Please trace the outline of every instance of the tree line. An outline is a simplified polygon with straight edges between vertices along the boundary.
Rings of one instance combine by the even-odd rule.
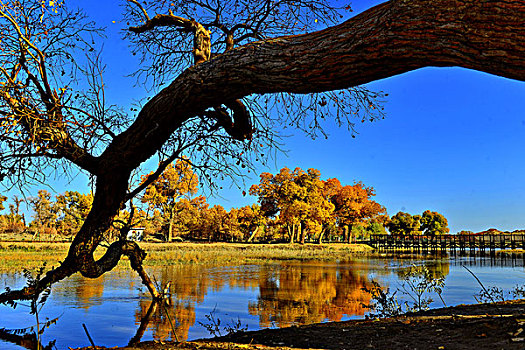
[[[92,194],[83,194],[77,191],[67,191],[54,197],[46,190],[38,190],[37,196],[31,197],[24,199],[16,195],[12,196],[12,201],[6,209],[5,203],[9,199],[5,196],[0,194],[0,233],[9,233],[13,234],[30,233],[35,237],[39,236],[53,239],[58,237],[65,238],[73,237],[80,228],[91,209],[93,198]],[[32,217],[29,221],[21,207],[25,204],[32,210]],[[1,214],[2,211],[7,211],[7,213]]]
[[[204,195],[198,195],[200,182],[197,175],[184,157],[168,166],[158,179],[148,185],[136,204],[121,211],[112,229],[107,234],[109,239],[117,237],[117,233],[125,226],[144,228],[144,235],[152,240],[170,241],[183,240],[242,242],[349,242],[367,238],[372,234],[388,234],[401,235],[416,234],[437,235],[449,232],[447,220],[442,214],[428,210],[419,215],[400,212],[389,218],[384,206],[374,200],[375,189],[360,182],[343,186],[337,178],[322,180],[320,171],[316,169],[297,169],[282,168],[277,174],[265,173],[260,174],[260,182],[251,186],[248,193],[257,198],[257,203],[227,210],[220,205],[210,205]],[[75,191],[68,191],[53,198],[47,190],[40,190],[37,195],[26,200],[13,196],[8,212],[0,215],[0,232],[28,232],[41,238],[72,237],[81,226],[91,209],[93,196]],[[32,211],[32,218],[28,223],[20,207],[25,200]],[[5,209],[3,203],[7,201],[7,196],[0,196],[0,211]],[[143,176],[142,183],[149,177]]]

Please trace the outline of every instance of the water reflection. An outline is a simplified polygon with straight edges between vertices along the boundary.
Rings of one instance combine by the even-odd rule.
[[[196,318],[195,307],[194,303],[177,301],[174,303],[156,302],[144,299],[139,302],[139,307],[135,314],[135,318],[140,325],[138,330],[134,337],[130,340],[129,344],[132,345],[139,341],[147,330],[151,330],[153,339],[158,340],[163,340],[167,339],[179,341],[187,340],[188,336],[189,328],[195,324]]]
[[[363,316],[366,310],[362,305],[369,303],[369,295],[361,290],[369,284],[366,274],[358,274],[363,269],[355,269],[350,262],[343,265],[321,265],[312,263],[257,266],[242,266],[234,268],[212,268],[201,266],[179,266],[158,271],[158,282],[162,285],[174,281],[168,305],[153,303],[147,299],[141,299],[135,315],[135,320],[140,325],[137,333],[130,343],[136,343],[147,330],[151,331],[153,339],[187,340],[190,327],[194,326],[196,321],[196,304],[203,302],[209,291],[218,292],[226,286],[231,289],[258,289],[259,293],[255,301],[248,301],[248,313],[259,318],[259,327],[283,327],[295,324],[305,324],[329,320],[334,321],[341,320],[345,316]]]
[[[399,268],[395,269],[396,276],[402,277],[406,276],[406,274],[412,270],[412,266],[416,265],[424,265],[429,272],[432,278],[438,278],[442,276],[446,277],[450,271],[450,264],[449,260],[435,260],[431,261],[426,261],[416,262],[411,265],[404,265]]]
[[[345,315],[351,316],[364,315],[365,310],[361,305],[369,302],[369,295],[361,290],[369,283],[366,275],[359,275],[356,270],[347,265],[344,269],[337,265],[331,266],[321,266],[317,264],[305,263],[306,264],[283,266],[277,270],[270,268],[263,268],[259,276],[259,284],[260,294],[257,298],[257,302],[249,304],[249,313],[260,317],[259,323],[261,327],[268,327],[272,326],[283,327],[295,324],[308,324],[327,320],[338,321]]]
[[[136,342],[140,340],[185,340],[210,336],[198,323],[206,322],[205,315],[216,307],[223,324],[232,319],[242,318],[243,323],[249,323],[249,330],[267,327],[283,327],[292,325],[363,317],[367,310],[361,305],[370,303],[370,296],[361,289],[370,286],[372,279],[380,281],[382,286],[395,288],[398,278],[412,264],[424,264],[433,275],[453,275],[446,282],[445,291],[453,304],[472,301],[465,299],[464,293],[471,295],[477,291],[476,282],[465,279],[465,272],[456,261],[447,259],[427,260],[399,259],[372,259],[333,263],[310,262],[236,266],[229,267],[194,265],[180,265],[153,269],[149,271],[161,286],[171,281],[171,297],[168,304],[153,303],[137,277],[132,271],[124,270],[114,271],[95,280],[85,279],[76,275],[56,285],[51,298],[44,309],[50,317],[64,314],[58,324],[51,327],[44,334],[45,342],[57,338],[57,348],[89,345],[81,326],[85,322],[97,345],[113,346]],[[23,309],[13,311],[1,306],[0,328],[21,328],[32,323]],[[506,268],[505,273],[501,272],[503,268],[479,263],[478,268],[488,272],[487,278],[511,279],[511,286],[524,277],[522,269]],[[18,275],[6,275],[1,277],[6,285],[15,286],[25,283]],[[0,341],[0,348],[13,349],[6,346]]]
[[[37,338],[35,333],[19,335],[20,334],[13,334],[3,329],[0,329],[0,339],[10,343],[18,345],[23,348],[31,350],[53,350],[55,343],[55,341],[51,341],[50,343],[45,346],[38,342]]]

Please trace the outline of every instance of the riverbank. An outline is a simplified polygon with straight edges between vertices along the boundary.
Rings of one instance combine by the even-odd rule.
[[[393,349],[429,349],[464,350],[468,349],[485,350],[521,350],[525,348],[525,299],[489,304],[461,305],[445,308],[435,309],[420,313],[373,321],[369,320],[358,320],[315,324],[302,326],[237,333],[229,336],[181,343],[148,341],[133,346],[111,349],[128,350],[147,349],[151,350],[184,349],[191,350],[220,349],[239,350],[306,348],[325,349]],[[95,349],[92,347],[80,349]]]
[[[254,244],[232,243],[140,243],[140,246],[149,254],[144,262],[144,266],[166,266],[184,264],[218,264],[225,265],[254,264],[264,262],[289,260],[306,261],[310,260],[325,261],[334,261],[347,259],[353,256],[361,256],[373,253],[373,248],[362,244],[343,244],[339,243],[329,244]],[[48,266],[56,266],[67,254],[69,243],[27,242],[0,242],[0,272],[11,272],[40,267],[45,261]],[[118,265],[122,268],[129,268],[129,263],[125,258]],[[104,249],[100,248],[95,256],[102,256]]]

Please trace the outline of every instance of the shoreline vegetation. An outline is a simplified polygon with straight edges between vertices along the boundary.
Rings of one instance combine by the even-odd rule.
[[[364,256],[408,258],[414,258],[421,256],[414,252],[404,251],[380,252],[365,244],[332,243],[326,244],[316,244],[312,243],[298,244],[281,243],[275,244],[243,243],[193,243],[187,242],[179,243],[157,243],[141,242],[140,246],[147,252],[147,257],[144,261],[144,266],[148,267],[177,265],[182,264],[220,264],[224,265],[264,263],[270,261],[307,261],[311,260],[324,261],[335,261]],[[22,242],[0,241],[0,273],[11,272],[20,272],[24,269],[33,269],[41,267],[44,262],[49,266],[56,266],[64,259],[68,252],[70,242]],[[513,257],[522,258],[525,250],[501,250],[496,252],[497,256]],[[129,268],[129,262],[126,258],[119,262],[117,268]],[[101,257],[105,248],[99,248],[95,257]],[[438,258],[443,256],[437,254]]]
[[[352,257],[370,255],[375,250],[366,244],[348,244],[342,243],[320,244],[255,244],[233,243],[140,243],[140,245],[148,254],[143,266],[151,266],[187,264],[221,264],[225,265],[258,263],[271,261],[294,260],[303,261],[307,260],[330,261],[342,260]],[[43,242],[0,242],[0,273],[18,271],[40,267],[45,261],[48,266],[56,266],[67,254],[70,243],[62,242],[57,243]],[[119,262],[118,268],[124,268],[129,267],[129,262],[126,258]],[[103,255],[103,249],[99,248],[99,256]]]

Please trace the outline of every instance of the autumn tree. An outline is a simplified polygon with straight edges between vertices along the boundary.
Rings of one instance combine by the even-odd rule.
[[[303,189],[304,187],[306,193],[305,200],[306,205],[303,219],[304,229],[300,233],[300,242],[305,243],[305,234],[308,233],[311,239],[317,238],[318,242],[321,243],[326,227],[334,221],[333,218],[334,206],[325,195],[324,189],[325,183],[320,179],[321,175],[319,170],[311,168],[306,171],[308,172],[299,172],[296,181]]]
[[[73,236],[80,228],[86,219],[92,207],[93,197],[91,194],[83,194],[77,191],[67,191],[62,194],[57,195],[53,208],[53,210],[56,214],[56,228],[59,233],[66,236]]]
[[[193,171],[191,166],[187,159],[183,158],[176,161],[175,165],[169,164],[160,176],[152,183],[148,185],[141,199],[142,203],[147,203],[153,209],[159,209],[167,223],[168,229],[165,238],[169,243],[173,238],[173,228],[177,212],[177,204],[182,197],[189,198],[197,193],[199,183],[197,175]],[[145,182],[151,174],[144,177]]]
[[[334,204],[335,208],[334,213],[337,219],[338,225],[344,229],[344,235],[349,244],[351,240],[352,230],[358,224],[367,222],[375,218],[386,214],[386,209],[371,198],[376,195],[373,187],[366,187],[363,183],[358,182],[353,185],[342,186],[337,179],[330,179],[331,194],[330,201]]]
[[[43,233],[47,230],[51,231],[56,230],[55,226],[57,217],[57,213],[54,207],[54,204],[51,199],[51,195],[48,191],[44,190],[39,190],[37,196],[29,198],[29,201],[32,207],[33,213],[33,220],[29,226],[38,233]]]
[[[305,236],[308,231],[313,236],[322,234],[324,224],[330,220],[334,207],[323,194],[324,183],[320,179],[320,172],[316,169],[309,169],[305,171],[297,167],[293,172],[285,167],[275,176],[269,173],[260,174],[260,184],[251,186],[250,191],[251,195],[257,196],[263,212],[268,218],[279,214],[279,220],[287,226],[291,244],[297,239],[301,243],[305,243]]]
[[[3,211],[5,208],[4,203],[8,198],[7,196],[1,195],[0,196],[0,211]]]
[[[269,218],[279,215],[280,221],[287,227],[292,243],[295,236],[295,226],[296,224],[292,209],[296,199],[302,197],[299,192],[300,188],[293,182],[293,173],[286,167],[280,170],[278,174],[274,175],[270,173],[265,172],[260,175],[260,184],[250,186],[249,194],[253,196],[257,196],[263,215]]]
[[[7,226],[7,220],[5,216],[1,214],[0,215],[0,232],[6,231],[5,230]],[[4,204],[8,197],[3,195],[0,195],[0,211],[3,211],[5,208]]]
[[[401,211],[391,217],[387,227],[392,235],[398,235],[421,234],[421,215],[412,215]]]
[[[447,219],[441,214],[437,212],[433,212],[429,210],[423,212],[420,220],[421,224],[421,231],[426,235],[432,235],[432,236],[444,234],[449,232],[448,223]]]
[[[6,225],[5,230],[9,232],[17,234],[21,233],[25,230],[26,226],[25,217],[23,213],[21,213],[20,208],[21,204],[25,201],[23,198],[20,198],[16,195],[12,195],[12,203],[9,204],[9,213],[5,215],[5,219]]]
[[[359,182],[352,185],[342,186],[337,179],[320,180],[321,173],[316,169],[310,169],[306,172],[297,167],[292,173],[288,168],[284,168],[277,174],[262,173],[260,184],[250,187],[250,194],[257,196],[262,209],[266,216],[272,216],[279,215],[279,220],[288,227],[291,243],[297,238],[299,242],[304,243],[306,233],[310,234],[311,238],[317,237],[321,243],[325,231],[331,224],[335,224],[344,229],[346,239],[350,243],[350,233],[357,224],[369,224],[374,219],[386,214],[386,209],[371,198],[375,195],[375,190]]]
[[[243,168],[249,169],[251,162],[265,159],[277,125],[287,124],[316,133],[323,118],[334,118],[352,128],[352,115],[373,119],[381,116],[374,94],[358,85],[428,66],[459,66],[521,80],[525,79],[524,61],[525,7],[522,0],[484,2],[476,0],[390,0],[332,27],[342,14],[327,1],[230,1],[226,2],[174,1],[125,1],[124,23],[131,23],[127,31],[134,51],[143,61],[136,75],[139,83],[146,83],[153,93],[134,115],[112,105],[105,100],[100,30],[79,11],[70,9],[63,3],[27,0],[2,3],[0,7],[0,143],[0,180],[16,184],[34,180],[45,181],[49,171],[82,170],[92,176],[95,193],[91,211],[76,235],[62,264],[48,273],[37,286],[0,294],[0,301],[26,298],[51,284],[78,272],[87,277],[97,277],[116,266],[122,255],[126,255],[154,296],[159,296],[141,265],[145,255],[137,244],[122,239],[110,244],[102,258],[95,259],[93,255],[120,209],[141,192],[183,153],[189,156],[194,167],[201,167],[213,186],[213,177],[240,174]],[[160,159],[159,166],[144,183],[135,187],[132,175],[139,166],[155,155]],[[315,32],[320,25],[329,27]]]
[[[200,218],[201,222],[200,228],[202,237],[203,238],[209,241],[226,241],[230,237],[229,232],[231,228],[230,223],[228,219],[228,212],[220,205],[214,205],[214,206],[206,208],[202,211]]]
[[[247,242],[252,242],[261,229],[263,229],[267,221],[266,217],[262,213],[260,205],[254,204],[250,206],[246,206],[242,207],[237,210],[237,219],[239,224],[239,228],[243,233],[246,238]]]
[[[192,239],[202,239],[205,234],[203,230],[206,224],[206,213],[209,207],[205,196],[200,195],[192,198],[183,198],[177,203],[176,208],[177,213],[175,227],[178,235]]]

